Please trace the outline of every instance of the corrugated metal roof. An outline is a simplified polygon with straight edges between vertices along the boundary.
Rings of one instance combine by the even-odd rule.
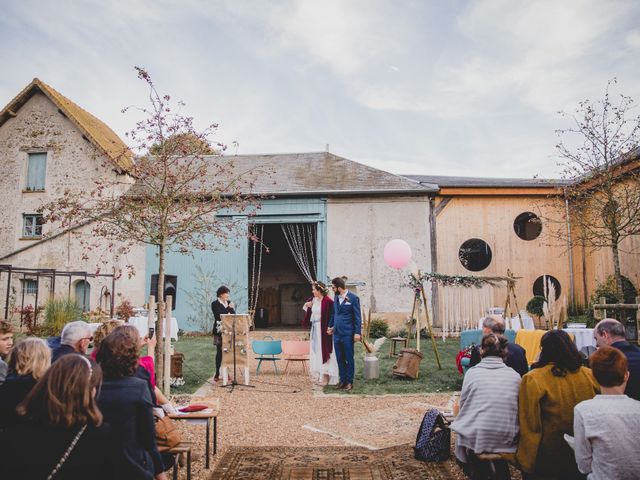
[[[533,178],[529,179],[523,178],[497,178],[475,177],[440,176],[422,175],[405,175],[406,178],[419,182],[424,185],[443,187],[484,187],[489,188],[494,187],[523,187],[544,188],[561,186],[569,183],[568,181],[559,179],[547,179]]]

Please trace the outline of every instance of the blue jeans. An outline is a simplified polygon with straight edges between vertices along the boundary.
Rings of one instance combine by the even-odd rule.
[[[344,384],[353,384],[355,367],[354,360],[354,343],[353,336],[336,336],[334,333],[334,346],[339,370],[340,382]]]

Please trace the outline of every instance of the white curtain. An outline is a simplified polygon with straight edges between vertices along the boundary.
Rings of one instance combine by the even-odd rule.
[[[487,309],[493,306],[493,287],[489,285],[485,285],[480,288],[449,287],[441,286],[439,292],[441,304],[442,334],[443,338],[452,333],[458,333],[466,329],[476,329],[480,318],[484,316]]]
[[[282,224],[281,227],[285,238],[296,263],[304,277],[311,283],[316,280],[316,252],[315,229],[315,224]]]

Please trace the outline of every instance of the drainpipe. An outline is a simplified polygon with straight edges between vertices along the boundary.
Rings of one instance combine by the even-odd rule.
[[[566,189],[565,191],[565,214],[566,218],[567,238],[567,243],[569,258],[569,274],[570,292],[570,296],[571,306],[575,309],[575,300],[574,281],[573,258],[571,227],[569,212],[569,204],[568,199],[566,195]]]

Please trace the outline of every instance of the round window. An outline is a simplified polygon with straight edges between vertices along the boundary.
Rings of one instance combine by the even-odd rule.
[[[518,237],[527,241],[533,240],[539,236],[542,230],[542,224],[540,218],[535,214],[531,212],[524,212],[517,216],[514,222],[514,230]]]
[[[542,296],[546,298],[552,289],[555,291],[555,297],[556,301],[560,296],[561,292],[561,286],[559,281],[555,277],[548,275],[544,275],[539,277],[534,281],[533,288],[533,294],[536,295]]]
[[[459,258],[461,263],[467,270],[474,271],[481,271],[488,267],[492,259],[492,252],[490,247],[484,240],[473,238],[464,242],[459,249]]]

